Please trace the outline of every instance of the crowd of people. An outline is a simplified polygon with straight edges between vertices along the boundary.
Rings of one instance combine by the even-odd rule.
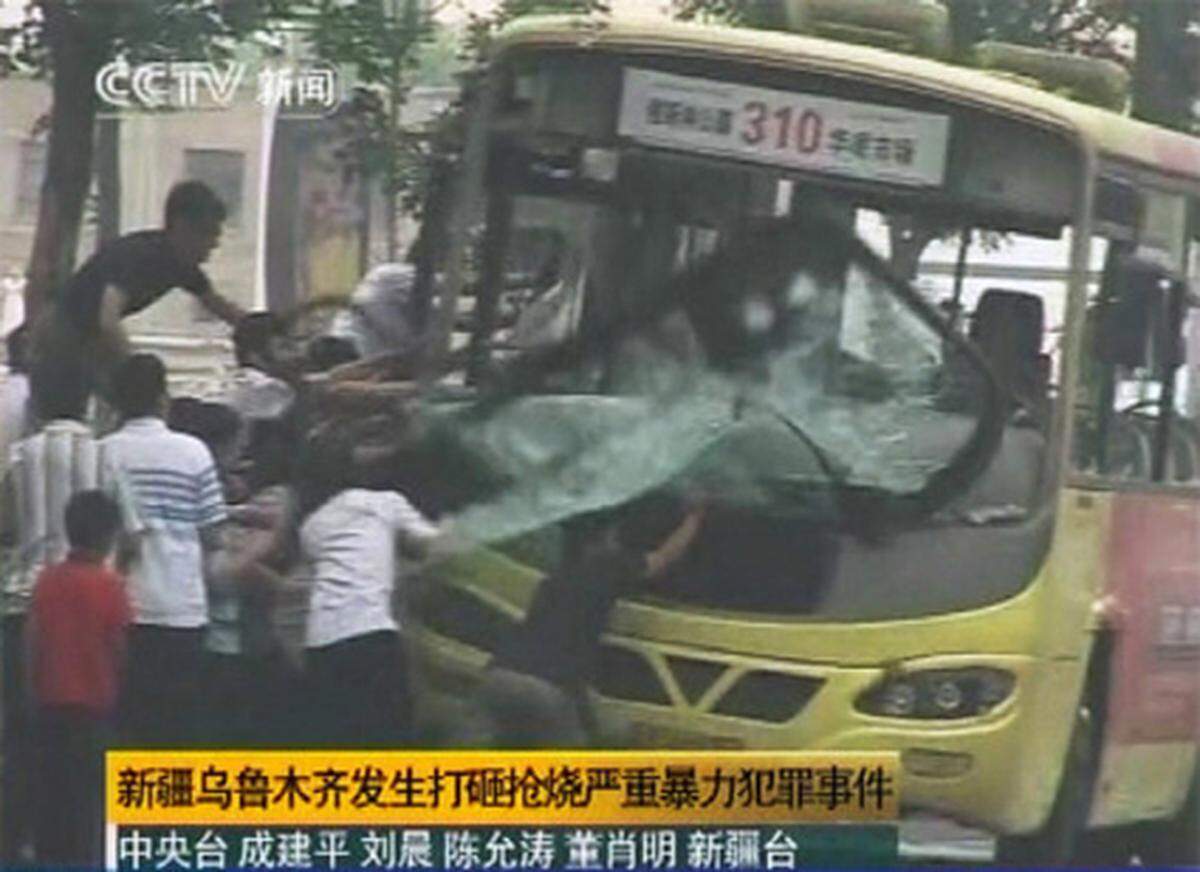
[[[274,354],[282,326],[269,312],[248,314],[215,293],[200,266],[218,242],[225,208],[206,186],[188,181],[171,190],[162,229],[131,234],[102,247],[61,289],[46,313],[8,337],[1,429],[4,438],[0,543],[5,553],[2,593],[3,721],[0,864],[96,866],[100,858],[103,749],[107,747],[402,746],[411,738],[411,703],[393,606],[396,542],[418,555],[437,543],[441,531],[398,493],[360,488],[351,448],[334,429],[307,441],[306,379]],[[153,354],[132,353],[119,322],[178,286],[232,324],[237,367],[219,401],[169,396],[166,365]],[[328,337],[310,347],[305,368],[320,370],[355,355],[344,340]]]
[[[79,863],[95,856],[97,833],[63,825],[98,821],[101,749],[113,743],[135,747],[358,745],[403,746],[409,737],[408,693],[392,604],[395,540],[414,550],[427,549],[440,532],[399,494],[355,488],[353,459],[334,433],[315,440],[297,455],[291,402],[277,418],[252,418],[234,410],[249,386],[235,383],[229,404],[168,396],[166,368],[153,354],[131,354],[115,368],[107,392],[120,426],[98,439],[89,412],[90,383],[76,360],[37,368],[32,377],[35,431],[11,444],[4,474],[0,539],[11,556],[4,581],[3,790],[6,860],[17,861],[30,822],[40,862]],[[307,620],[293,619],[297,598]]]
[[[194,186],[168,200],[167,229],[100,253],[81,270],[104,273],[76,281],[57,307],[87,304],[86,319],[53,310],[33,331],[33,349],[26,349],[24,328],[9,339],[7,388],[20,402],[4,403],[8,441],[0,508],[0,543],[9,555],[2,578],[3,699],[0,866],[17,865],[33,856],[39,865],[94,865],[100,858],[103,750],[110,747],[402,747],[414,743],[414,702],[398,617],[407,564],[466,546],[445,522],[426,517],[406,495],[382,485],[339,426],[312,429],[313,382],[278,358],[281,322],[269,313],[244,314],[216,301],[213,310],[231,315],[237,367],[220,400],[169,396],[166,366],[153,354],[129,353],[114,315],[133,311],[180,283],[214,302],[198,264],[210,248],[219,202]],[[523,624],[499,644],[484,679],[442,744],[505,747],[571,747],[593,739],[582,692],[610,611],[618,595],[663,574],[689,547],[701,526],[703,506],[682,508],[673,527],[648,536],[600,513],[565,524],[561,564],[540,587]],[[308,374],[355,356],[343,340],[330,337],[309,349]],[[183,260],[170,241],[173,233],[201,240]],[[91,336],[68,350],[63,337],[73,331]],[[135,290],[107,296],[112,282]],[[142,261],[152,266],[150,279],[136,271]],[[196,220],[209,229],[179,229]]]

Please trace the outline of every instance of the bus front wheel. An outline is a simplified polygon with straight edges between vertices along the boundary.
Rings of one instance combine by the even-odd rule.
[[[1081,706],[1078,712],[1060,782],[1049,816],[1038,831],[1025,835],[1000,837],[997,842],[996,860],[1003,865],[1067,865],[1077,859],[1091,803],[1098,749],[1095,725],[1089,707]]]

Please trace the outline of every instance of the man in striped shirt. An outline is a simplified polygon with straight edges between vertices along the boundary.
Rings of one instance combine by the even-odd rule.
[[[114,465],[126,477],[143,530],[138,557],[129,574],[133,623],[129,639],[129,661],[123,717],[125,738],[141,746],[185,746],[197,738],[204,631],[209,615],[203,575],[204,554],[219,547],[219,525],[226,520],[225,504],[214,458],[201,440],[169,430],[164,421],[168,400],[165,367],[154,354],[133,354],[118,367],[113,382],[113,400],[124,422],[121,428],[100,442]]]
[[[6,460],[0,508],[0,542],[14,555],[6,569],[0,602],[4,620],[0,630],[3,647],[3,811],[0,815],[0,868],[21,861],[20,852],[29,839],[31,734],[25,716],[23,639],[25,622],[35,581],[43,568],[63,560],[68,550],[65,526],[65,507],[78,491],[102,488],[117,496],[127,531],[140,526],[127,488],[107,460],[106,453],[84,422],[90,381],[75,363],[60,361],[39,371],[35,378],[38,388],[35,412],[44,425],[37,433],[11,444]]]

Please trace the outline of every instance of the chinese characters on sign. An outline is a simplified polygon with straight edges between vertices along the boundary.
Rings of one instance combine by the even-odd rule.
[[[201,768],[175,766],[122,768],[116,773],[115,802],[120,809],[144,811],[208,807],[218,811],[308,807],[316,810],[331,809],[586,809],[611,797],[623,809],[708,810],[784,808],[800,812],[819,808],[828,812],[884,812],[895,799],[894,778],[883,766],[844,766],[833,763],[824,766],[726,769],[720,766],[701,773],[692,765],[578,767],[565,765],[452,768],[434,765],[427,772],[408,764],[388,769],[372,765],[341,767],[326,764],[314,770],[290,764],[281,772],[270,774],[254,764],[231,768],[209,764]]]
[[[898,754],[878,752],[756,752],[715,750],[704,753],[660,751],[483,752],[479,751],[301,751],[109,752],[106,761],[107,864],[113,869],[564,869],[791,869],[817,862],[829,865],[884,865],[896,861],[899,802]]]
[[[895,862],[897,843],[895,827],[874,825],[861,827],[827,826],[799,827],[677,828],[621,827],[434,828],[154,827],[121,828],[112,847],[109,865],[119,870],[290,869],[633,870],[637,869],[776,870],[803,868],[812,865],[875,865]]]
[[[631,68],[626,71],[617,133],[647,144],[745,159],[756,162],[906,185],[935,186],[942,184],[945,170],[949,127],[948,117],[905,109],[727,83]]]

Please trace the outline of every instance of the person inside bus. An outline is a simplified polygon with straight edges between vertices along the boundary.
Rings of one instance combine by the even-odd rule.
[[[585,703],[585,685],[595,674],[601,639],[617,600],[661,579],[688,552],[701,528],[705,513],[704,502],[694,499],[680,513],[670,513],[674,526],[653,543],[639,524],[635,526],[609,511],[578,516],[564,523],[561,564],[541,582],[521,624],[500,643],[476,691],[471,723],[463,725],[460,744],[515,748],[565,748],[589,746],[597,736]]]
[[[692,267],[676,280],[682,305],[705,360],[713,370],[751,385],[780,380],[784,386],[797,381],[819,387],[824,393],[877,402],[889,397],[894,391],[886,369],[842,346],[848,296],[851,292],[852,252],[823,218],[805,215],[789,219],[765,218],[751,221],[726,245],[726,253]],[[784,262],[779,257],[784,250],[790,253]]]
[[[232,326],[246,314],[239,306],[215,291],[201,267],[219,243],[227,208],[209,186],[197,181],[185,181],[173,186],[166,199],[163,228],[129,233],[102,246],[56,293],[53,303],[39,320],[34,332],[33,368],[67,358],[83,360],[98,389],[108,391],[108,379],[118,363],[129,353],[129,344],[121,322],[126,317],[142,310],[176,287],[196,297],[208,311]]]

